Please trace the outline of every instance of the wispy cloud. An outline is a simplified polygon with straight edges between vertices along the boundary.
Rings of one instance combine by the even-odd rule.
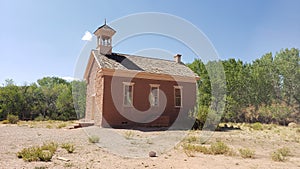
[[[63,79],[70,82],[70,81],[79,80],[80,80],[80,79],[73,77],[60,77]]]
[[[92,34],[88,31],[87,30],[82,38],[82,40],[87,41],[91,41],[92,39]]]

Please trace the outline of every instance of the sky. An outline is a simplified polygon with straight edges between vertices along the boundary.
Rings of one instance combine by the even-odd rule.
[[[13,79],[18,86],[27,83],[31,83],[46,76],[54,76],[68,78],[74,77],[74,71],[78,58],[82,53],[83,48],[88,42],[81,39],[86,32],[93,32],[107,20],[107,25],[121,18],[138,13],[151,12],[164,13],[176,16],[183,19],[198,28],[209,40],[216,50],[220,59],[236,58],[249,63],[270,51],[274,54],[282,49],[294,47],[300,49],[300,25],[299,0],[224,0],[196,0],[192,1],[168,0],[160,1],[146,0],[136,1],[130,0],[42,0],[0,0],[0,85],[4,83],[5,79]],[[114,47],[112,51],[130,54],[134,53],[143,54],[142,50],[155,49],[165,50],[170,54],[180,53],[185,62],[191,62],[191,59],[184,59],[194,57],[191,51],[183,45],[170,38],[159,36],[144,35],[127,39]],[[140,24],[148,22],[144,19]],[[184,29],[179,30],[184,33]]]

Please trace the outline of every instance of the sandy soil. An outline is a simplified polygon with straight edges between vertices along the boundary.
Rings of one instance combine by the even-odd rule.
[[[164,169],[173,168],[187,169],[210,168],[222,169],[241,168],[248,168],[252,169],[257,168],[269,168],[287,169],[300,168],[300,134],[296,128],[278,127],[261,131],[246,130],[233,130],[224,132],[215,132],[206,144],[208,145],[220,139],[237,152],[237,156],[213,155],[206,155],[199,153],[195,153],[194,157],[190,157],[185,154],[180,145],[178,145],[168,151],[155,149],[159,147],[164,148],[169,148],[165,145],[154,146],[158,143],[150,138],[162,133],[158,131],[149,131],[145,132],[134,130],[126,130],[106,129],[100,132],[100,142],[97,144],[89,143],[88,138],[89,130],[81,128],[77,129],[68,129],[46,128],[12,125],[0,124],[0,168],[6,169],[13,168],[49,168],[116,168],[160,168]],[[35,145],[41,145],[45,142],[53,141],[60,144],[66,142],[76,144],[75,153],[69,154],[63,149],[59,148],[50,162],[26,162],[21,159],[17,158],[16,153],[23,148]],[[270,154],[277,149],[283,147],[287,147],[292,151],[292,155],[286,162],[275,162],[271,159]],[[255,151],[255,159],[243,159],[238,153],[238,149],[247,147]],[[119,149],[124,149],[123,154],[113,153],[107,143],[108,140]],[[117,133],[124,138],[124,144],[113,141],[121,138],[112,136],[106,133]],[[151,158],[147,156],[150,149],[154,149],[158,152],[157,157]],[[124,153],[130,156],[128,151],[136,152],[138,158],[124,157]],[[190,135],[199,135],[200,131],[197,132],[193,131]],[[60,160],[59,156],[69,160],[69,161]],[[174,137],[170,136],[172,145]],[[169,137],[164,138],[167,143]],[[139,140],[146,141],[140,144]],[[92,126],[90,130],[96,130]],[[147,144],[151,145],[150,148],[146,146]]]

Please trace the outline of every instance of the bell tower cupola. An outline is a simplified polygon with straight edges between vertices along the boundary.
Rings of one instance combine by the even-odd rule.
[[[115,30],[106,24],[106,19],[104,25],[100,26],[94,33],[94,34],[97,38],[97,48],[95,49],[99,50],[100,54],[106,55],[107,54],[111,54],[112,52],[112,37],[116,32]]]

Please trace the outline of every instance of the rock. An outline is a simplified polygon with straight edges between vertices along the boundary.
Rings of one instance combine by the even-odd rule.
[[[149,157],[156,157],[156,152],[152,151],[149,152]]]
[[[58,160],[65,161],[67,162],[70,161],[70,160],[63,157],[57,157]]]
[[[297,124],[293,122],[292,122],[288,124],[288,127],[294,128],[297,127]]]

